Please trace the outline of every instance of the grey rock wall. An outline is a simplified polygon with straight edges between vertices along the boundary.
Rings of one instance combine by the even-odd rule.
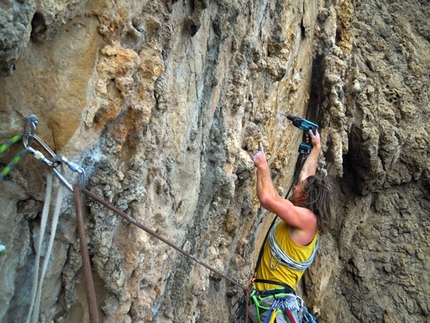
[[[320,292],[328,301],[323,304],[331,308],[326,315],[327,321],[337,321],[426,322],[429,318],[429,304],[427,294],[429,289],[428,258],[429,243],[427,238],[429,222],[428,178],[430,169],[428,158],[429,147],[427,123],[429,108],[429,26],[424,20],[430,9],[427,2],[402,3],[396,2],[372,1],[354,5],[354,12],[348,27],[353,36],[345,96],[346,111],[351,123],[348,138],[348,151],[343,157],[343,180],[340,186],[343,192],[338,198],[344,210],[337,213],[343,215],[342,219],[338,218],[335,240],[339,253],[333,259],[335,276],[331,275],[330,285],[338,286],[331,292]],[[335,319],[329,312],[335,312],[341,314]],[[348,312],[354,315],[354,320],[344,313]]]

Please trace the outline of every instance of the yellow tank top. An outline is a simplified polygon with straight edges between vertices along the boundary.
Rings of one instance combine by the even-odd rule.
[[[275,258],[272,258],[272,253],[269,244],[268,239],[266,239],[262,258],[256,274],[256,279],[272,280],[273,281],[281,282],[288,285],[296,291],[297,284],[305,271],[295,270],[280,264],[276,266],[277,262]],[[288,224],[282,220],[277,226],[274,233],[279,245],[286,254],[295,261],[305,261],[310,258],[315,247],[319,233],[317,232],[311,243],[306,246],[299,245],[292,240],[288,233]],[[255,285],[257,290],[266,290],[276,288],[282,288],[281,286],[277,285],[262,283],[256,283]]]

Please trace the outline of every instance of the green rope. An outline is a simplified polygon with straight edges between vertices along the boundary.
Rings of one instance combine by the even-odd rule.
[[[21,134],[19,134],[13,137],[2,145],[0,147],[0,156],[2,155],[4,151],[5,151],[13,144],[17,142],[21,139],[23,135]]]
[[[22,148],[18,153],[0,173],[0,179],[4,179],[5,177],[10,171],[21,159],[25,154],[28,151],[24,148]],[[0,156],[13,144],[17,142],[22,139],[22,134],[20,134],[13,137],[2,145],[0,147]]]

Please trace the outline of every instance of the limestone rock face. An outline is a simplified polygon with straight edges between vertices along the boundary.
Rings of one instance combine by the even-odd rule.
[[[235,285],[81,193],[86,235],[101,322],[231,322],[234,304],[253,273],[257,255],[273,215],[260,208],[255,189],[255,170],[246,150],[255,150],[259,142],[263,143],[277,189],[285,197],[295,173],[303,133],[283,116],[291,113],[318,123],[323,145],[318,173],[334,182],[334,231],[324,236],[316,259],[305,275],[298,291],[319,322],[428,322],[430,315],[430,249],[428,237],[430,233],[429,91],[430,43],[430,3],[380,0],[354,1],[279,0],[275,1],[205,0],[100,1],[6,0],[0,4],[0,78],[1,144],[24,131],[27,115],[37,116],[36,134],[57,155],[65,157],[85,170],[85,188],[186,252],[230,278]],[[37,262],[48,259],[40,299],[39,322],[90,322],[73,197],[68,189],[63,195],[58,225],[50,228],[60,183],[55,179],[51,199],[45,194],[50,167],[27,152],[0,182],[1,240],[8,250],[0,259],[0,322],[25,322],[30,306]],[[21,140],[0,153],[2,170],[22,148]],[[81,178],[65,165],[57,168],[72,186]],[[31,146],[50,158],[50,154],[33,139]],[[42,218],[43,208],[52,205],[46,226]],[[48,242],[56,227],[52,253]],[[45,237],[39,249],[39,236]]]

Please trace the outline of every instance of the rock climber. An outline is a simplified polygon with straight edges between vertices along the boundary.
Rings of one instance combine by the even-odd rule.
[[[266,159],[262,144],[260,143],[256,152],[248,152],[257,170],[257,194],[262,207],[276,214],[278,219],[271,228],[264,244],[262,253],[258,262],[258,267],[255,275],[254,296],[249,309],[250,322],[263,322],[275,299],[272,295],[294,294],[298,283],[307,267],[312,263],[318,246],[319,236],[327,232],[331,226],[331,184],[316,175],[317,166],[321,148],[320,136],[317,130],[314,134],[310,129],[309,134],[312,144],[312,148],[299,174],[297,182],[293,188],[292,193],[288,200],[281,197],[275,188],[271,178],[271,172]],[[275,316],[278,323],[285,322],[284,313],[281,303]]]

